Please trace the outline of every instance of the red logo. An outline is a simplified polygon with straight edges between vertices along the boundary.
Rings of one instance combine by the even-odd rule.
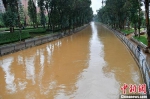
[[[128,86],[125,82],[124,84],[121,88],[121,89],[124,95],[125,93],[126,95],[126,90],[128,87]]]
[[[123,84],[125,85],[121,86],[121,90],[124,95],[125,93],[126,95],[127,89],[129,93],[135,93],[133,94],[137,93],[141,94],[142,93],[146,94],[146,84],[139,84],[138,86],[135,84],[129,84],[129,85],[125,83]]]

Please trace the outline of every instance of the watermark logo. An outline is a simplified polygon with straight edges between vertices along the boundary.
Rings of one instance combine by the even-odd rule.
[[[129,84],[129,85],[125,83],[123,84],[125,85],[121,86],[122,94],[126,94],[127,92],[127,91],[132,94],[138,93],[139,94],[144,93],[142,94],[146,94],[146,84],[139,84],[138,86],[135,84]]]
[[[122,92],[122,95],[120,95],[120,99],[147,99],[146,88],[146,84],[138,84],[140,85],[132,84],[128,84],[124,83],[122,87],[121,85],[121,88],[120,88]]]
[[[136,95],[138,94],[133,95],[127,94],[129,95],[126,94],[124,95],[120,95],[120,99],[148,99],[147,96],[148,95]]]

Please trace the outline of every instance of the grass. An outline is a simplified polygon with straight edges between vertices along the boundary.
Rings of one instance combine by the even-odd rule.
[[[131,28],[131,29],[128,30],[128,29],[121,30],[122,33],[123,31],[123,33],[128,35],[129,34],[133,33],[134,31],[135,30]]]
[[[141,35],[139,39],[139,37],[135,37],[135,35],[133,38],[139,41],[140,42],[141,42],[146,45],[148,44],[147,38],[146,35]]]

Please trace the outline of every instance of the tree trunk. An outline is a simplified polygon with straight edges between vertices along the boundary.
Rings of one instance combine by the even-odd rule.
[[[147,47],[150,48],[150,32],[149,19],[149,0],[145,0],[145,12],[146,22],[147,34],[148,38],[147,36],[148,42],[148,43]]]
[[[52,29],[52,24],[51,17],[51,13],[49,18],[50,18],[49,22],[50,20],[50,29]]]
[[[140,39],[140,33],[141,21],[140,16],[141,18],[141,12],[140,3],[139,1],[139,6],[138,11],[139,15],[138,13],[138,36]]]
[[[60,23],[60,28],[61,30],[59,31],[63,32],[63,26],[62,28],[63,22],[62,24],[63,16],[64,16],[63,12],[59,11],[60,16],[60,20],[59,23],[60,21],[59,25]]]
[[[50,15],[48,14],[50,14],[48,10],[48,8],[46,8],[48,15],[48,31],[50,27],[49,24],[50,26]]]
[[[21,26],[20,22],[20,18],[19,11],[18,5],[19,6],[17,1],[15,2],[16,4],[18,17],[18,24],[20,29],[20,24]]]
[[[33,22],[33,28],[35,28],[35,24]]]
[[[43,24],[43,28],[45,29],[45,24]]]
[[[148,41],[148,48],[150,48],[150,36],[147,37]]]
[[[128,30],[130,30],[130,22],[128,22]]]
[[[36,23],[36,28],[38,28],[38,23]]]
[[[135,30],[134,33],[136,37],[137,35],[137,28],[135,24],[134,29]]]
[[[50,28],[50,16],[48,11],[48,31]]]
[[[13,33],[14,31],[14,27],[10,27],[10,33]]]
[[[69,15],[69,32],[70,34],[71,26],[71,15]]]
[[[55,25],[53,23],[52,28],[53,34],[55,31]]]
[[[119,28],[121,31],[122,27],[122,23],[123,22],[119,21]]]
[[[138,28],[138,36],[140,39],[140,28]]]

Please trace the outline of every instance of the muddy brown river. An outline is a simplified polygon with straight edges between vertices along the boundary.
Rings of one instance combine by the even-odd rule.
[[[21,51],[11,54],[0,57],[0,99],[118,99],[121,92],[120,88],[124,83],[131,84],[139,84],[143,82],[138,66],[132,56],[128,50],[120,40],[110,31],[98,23],[92,22],[88,27],[81,31],[77,33],[67,37],[51,42],[38,46]]]

